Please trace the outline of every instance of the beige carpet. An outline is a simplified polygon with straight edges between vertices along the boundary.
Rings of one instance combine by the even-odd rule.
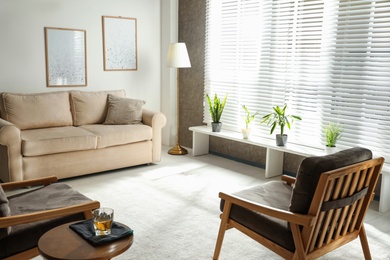
[[[218,192],[239,190],[263,182],[264,172],[260,169],[210,155],[198,157],[184,156],[170,156],[164,151],[163,161],[158,164],[131,168],[66,180],[65,182],[93,199],[99,200],[103,206],[115,208],[115,219],[128,225],[134,229],[134,243],[130,249],[114,259],[139,259],[143,260],[182,259],[212,259],[213,252],[219,225],[219,205]],[[237,231],[231,230],[226,233],[220,259],[238,260],[243,259],[282,259],[276,255]],[[390,237],[385,234],[374,239],[369,238],[373,259],[390,259]],[[358,239],[357,241],[344,247],[320,259],[364,259]],[[369,234],[382,227],[371,226],[367,228]],[[385,225],[390,228],[388,223],[378,225]],[[372,218],[377,215],[374,211]]]

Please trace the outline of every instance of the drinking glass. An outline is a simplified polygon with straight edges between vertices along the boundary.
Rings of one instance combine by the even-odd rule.
[[[111,229],[113,221],[114,215],[114,210],[110,208],[98,208],[93,211],[93,217],[95,233],[96,236],[102,236],[111,234]]]

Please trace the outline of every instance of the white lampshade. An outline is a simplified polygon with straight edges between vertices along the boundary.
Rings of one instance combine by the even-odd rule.
[[[187,50],[186,45],[185,43],[171,43],[167,54],[167,66],[173,68],[187,68],[191,67],[191,63],[190,62]]]

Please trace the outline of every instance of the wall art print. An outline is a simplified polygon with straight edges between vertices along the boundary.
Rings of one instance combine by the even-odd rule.
[[[107,16],[102,16],[103,39],[104,59],[104,71],[121,70],[137,70],[137,21],[135,18],[131,18]]]
[[[87,86],[87,76],[86,53],[86,30],[58,28],[45,27],[45,43],[46,65],[46,71],[47,87],[66,87]]]

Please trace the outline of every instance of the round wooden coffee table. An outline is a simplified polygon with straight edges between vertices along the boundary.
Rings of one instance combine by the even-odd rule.
[[[69,227],[70,224],[76,223],[77,222],[72,222],[54,228],[45,233],[38,241],[38,250],[43,257],[50,260],[72,260],[79,259],[102,260],[109,259],[122,253],[129,249],[133,242],[133,235],[104,245],[94,246],[90,244]]]

